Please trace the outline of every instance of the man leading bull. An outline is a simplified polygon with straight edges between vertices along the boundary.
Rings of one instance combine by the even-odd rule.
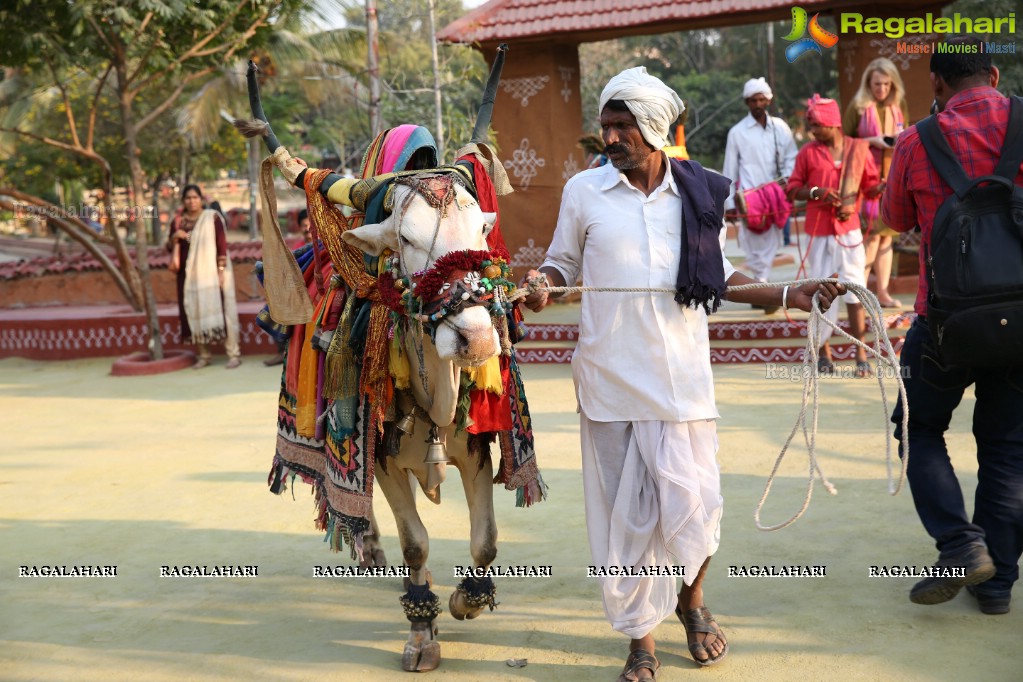
[[[722,501],[717,461],[716,410],[710,360],[707,314],[717,309],[728,285],[752,283],[723,257],[718,239],[730,180],[690,162],[670,161],[663,152],[669,128],[685,107],[675,92],[640,66],[618,74],[604,87],[599,105],[602,134],[610,164],[575,175],[565,186],[557,227],[542,267],[527,274],[526,281],[539,288],[524,301],[535,312],[543,309],[552,295],[545,287],[575,283],[581,274],[587,287],[675,288],[675,299],[660,293],[591,293],[583,296],[579,339],[572,361],[580,412],[582,461],[587,525],[593,564],[618,574],[622,567],[681,565],[685,581],[677,595],[673,576],[610,575],[600,578],[605,614],[614,629],[631,638],[630,652],[619,680],[652,680],[658,667],[652,630],[673,613],[683,622],[691,655],[701,667],[719,662],[728,652],[727,638],[704,603],[703,582],[710,559],[718,547]],[[809,309],[818,290],[825,310],[842,288],[829,284],[737,291],[728,299],[754,304]]]

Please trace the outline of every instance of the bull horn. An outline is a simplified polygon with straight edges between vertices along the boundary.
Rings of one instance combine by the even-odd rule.
[[[491,122],[494,104],[506,54],[508,45],[503,43],[498,46],[494,63],[492,67],[477,116],[470,143],[473,144],[485,142],[488,136],[488,130]]]
[[[273,131],[266,117],[262,107],[257,79],[258,66],[249,59],[246,77],[249,102],[252,115],[255,120],[249,121],[236,119],[232,123],[244,136],[249,137],[261,136],[272,155],[281,145]]]

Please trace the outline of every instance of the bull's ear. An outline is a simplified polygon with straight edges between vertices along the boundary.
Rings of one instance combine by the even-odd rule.
[[[366,253],[375,256],[381,255],[385,249],[389,248],[393,250],[398,250],[397,235],[393,226],[393,214],[383,221],[375,224],[366,224],[360,227],[346,231],[341,236],[344,241],[357,247]]]
[[[484,212],[483,217],[485,222],[483,232],[485,236],[489,235],[496,223],[498,214],[495,212]]]

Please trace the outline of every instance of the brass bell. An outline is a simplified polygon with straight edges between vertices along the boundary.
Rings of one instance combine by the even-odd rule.
[[[414,413],[410,412],[406,414],[399,420],[395,423],[395,427],[404,434],[410,434],[414,431],[415,423]]]
[[[426,442],[428,443],[427,454],[424,460],[425,464],[444,464],[450,462],[446,456],[446,449],[444,444],[439,437],[437,426],[431,426],[429,438]]]

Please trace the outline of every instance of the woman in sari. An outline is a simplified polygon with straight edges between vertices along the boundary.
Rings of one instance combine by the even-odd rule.
[[[862,76],[860,88],[843,116],[843,132],[850,137],[865,139],[868,143],[882,181],[886,179],[891,161],[895,138],[904,130],[908,115],[903,82],[894,63],[882,56],[869,63]],[[874,269],[877,296],[882,306],[896,309],[901,305],[892,298],[888,291],[893,259],[893,236],[897,235],[880,220],[879,199],[869,199],[862,202],[861,221],[864,232],[864,244],[866,256],[866,278]]]
[[[181,342],[197,345],[199,358],[192,368],[198,369],[208,366],[211,358],[210,343],[223,341],[229,359],[226,368],[233,369],[240,365],[239,326],[232,267],[227,252],[227,243],[224,218],[216,211],[204,209],[201,189],[196,185],[187,185],[182,192],[183,211],[173,221],[166,246],[171,255],[170,269],[176,273]]]

